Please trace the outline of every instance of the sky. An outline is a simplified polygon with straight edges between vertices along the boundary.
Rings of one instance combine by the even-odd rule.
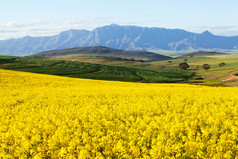
[[[98,27],[113,24],[111,23],[122,25],[133,25],[147,27],[151,27],[168,28],[172,29],[177,28],[197,33],[200,33],[207,30],[216,35],[230,36],[234,36],[238,35],[238,0],[0,0],[0,40],[12,38],[17,38],[27,36],[47,36],[54,35],[66,30],[73,29],[83,29],[92,30]]]

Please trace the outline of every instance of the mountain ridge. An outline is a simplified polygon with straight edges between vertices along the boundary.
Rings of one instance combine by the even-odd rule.
[[[32,37],[28,36],[18,39],[14,39],[0,40],[0,54],[16,55],[23,54],[27,55],[44,51],[61,49],[77,47],[100,46],[110,47],[111,48],[125,50],[171,50],[176,51],[193,49],[197,50],[208,49],[238,49],[238,36],[218,36],[214,35],[208,31],[206,31],[200,34],[196,33],[189,32],[181,29],[170,29],[154,27],[126,26],[116,25],[118,24],[111,24],[113,25],[108,25],[97,28],[91,31],[85,30],[79,30],[73,29],[65,31],[53,36],[39,37]]]

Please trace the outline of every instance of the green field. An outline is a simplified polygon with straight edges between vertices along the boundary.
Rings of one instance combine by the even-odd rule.
[[[0,68],[14,70],[19,71],[32,72],[36,73],[47,74],[80,78],[94,79],[103,80],[124,81],[139,82],[177,82],[186,80],[192,77],[193,73],[192,71],[170,70],[168,69],[150,68],[134,66],[118,66],[89,63],[74,61],[56,60],[35,58],[15,57],[0,57]]]
[[[194,72],[196,76],[191,81],[189,82],[193,82],[197,83],[200,81],[200,82],[206,85],[217,85],[234,86],[238,86],[238,80],[234,78],[230,80],[226,80],[229,76],[238,74],[238,55],[236,54],[230,54],[228,55],[208,56],[192,57],[186,58],[187,62],[190,66],[190,70]],[[169,69],[177,69],[179,63],[183,62],[185,60],[183,59],[173,59],[171,63],[167,61],[160,61],[152,62],[150,66],[151,67],[162,67]],[[211,67],[208,71],[204,70],[200,67],[205,63],[210,65]],[[219,67],[219,63],[223,63],[221,62],[225,62],[226,65],[222,67]],[[203,80],[194,80],[194,79],[203,78]]]
[[[186,71],[178,70],[179,63],[184,62],[184,59],[172,59],[170,63],[166,60],[164,61],[144,62],[120,60],[104,57],[60,57],[44,58],[42,59],[38,58],[8,57],[0,56],[0,68],[21,71],[55,75],[79,78],[119,81],[142,82],[151,82],[155,83],[170,82],[182,82],[186,83],[207,85],[214,86],[238,86],[238,54],[230,54],[228,55],[206,56],[199,56],[186,58],[187,62],[190,66],[189,70]],[[201,69],[201,66],[206,63],[212,67],[208,70]],[[218,64],[225,61],[226,66],[220,67]]]

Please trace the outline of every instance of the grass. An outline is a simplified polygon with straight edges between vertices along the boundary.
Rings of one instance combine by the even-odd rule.
[[[0,68],[22,71],[56,75],[80,78],[107,80],[119,81],[142,82],[151,82],[155,83],[166,82],[177,82],[181,81],[187,83],[208,85],[211,86],[238,86],[238,80],[226,81],[224,83],[223,79],[229,76],[238,74],[238,55],[234,54],[229,55],[205,56],[187,57],[187,62],[190,66],[189,71],[183,71],[177,70],[179,63],[184,62],[184,59],[176,59],[161,61],[147,62],[129,61],[103,57],[53,57],[49,59],[26,58],[14,57],[0,57]],[[212,67],[206,71],[200,68],[205,63],[209,64]],[[220,67],[217,65],[222,62],[225,62],[225,67]],[[173,61],[170,63],[167,61]]]
[[[194,79],[190,80],[194,82],[199,82],[199,81],[206,85],[210,85],[215,86],[219,85],[221,86],[225,85],[230,86],[238,86],[238,82],[230,81],[223,82],[222,80],[228,76],[231,75],[238,74],[238,55],[236,54],[232,54],[228,55],[208,56],[193,57],[185,58],[187,59],[187,63],[190,65],[190,69],[194,71],[195,75],[196,75]],[[171,63],[170,64],[167,60],[165,61],[159,61],[151,62],[150,68],[151,67],[159,67],[163,66],[164,68],[171,69],[176,69],[179,63],[184,62],[184,59],[173,59]],[[211,67],[208,71],[201,69],[201,66],[206,63],[209,64]],[[220,68],[218,64],[224,62],[225,62],[225,66],[221,67]],[[195,78],[201,78],[200,80],[196,80]]]
[[[165,83],[170,82],[177,82],[185,80],[190,78],[193,76],[193,72],[189,71],[172,70],[155,68],[149,68],[137,66],[121,66],[90,63],[81,62],[75,61],[55,60],[49,59],[31,58],[19,57],[0,57],[0,68],[13,70],[20,71],[30,72],[55,75],[72,77],[77,78],[82,78],[104,80],[120,81],[141,82],[161,82]]]
[[[129,65],[144,66],[148,64],[146,63],[145,63],[137,61],[123,60],[122,58],[121,60],[113,58],[105,57],[96,57],[80,56],[73,56],[75,57],[69,56],[63,56],[59,57],[50,57],[50,59],[55,60],[59,60],[72,61],[76,61],[90,63],[102,64],[111,65]],[[147,60],[149,59],[145,59],[143,60]],[[137,60],[136,58],[135,60]]]
[[[56,75],[80,78],[107,80],[119,81],[142,82],[151,82],[155,83],[166,82],[177,82],[182,81],[186,83],[200,84],[214,86],[238,86],[238,81],[223,81],[223,79],[229,76],[238,74],[238,55],[234,54],[227,55],[191,57],[186,58],[187,62],[190,66],[190,71],[183,71],[177,70],[179,64],[185,60],[183,59],[177,59],[161,61],[145,62],[119,60],[103,57],[56,57],[48,59],[27,58],[13,57],[0,57],[0,68],[22,71]],[[200,67],[205,63],[209,64],[211,67],[207,72]],[[218,64],[225,61],[226,65],[223,67],[219,67]],[[167,61],[173,61],[170,63]]]

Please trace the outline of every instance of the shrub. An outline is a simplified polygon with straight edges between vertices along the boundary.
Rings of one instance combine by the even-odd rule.
[[[183,62],[179,64],[179,68],[182,70],[187,70],[190,66],[185,62]]]
[[[219,63],[219,67],[221,67],[225,66],[225,62],[221,62],[223,63]]]
[[[210,69],[211,66],[208,64],[203,64],[202,67],[205,71],[206,70]]]

